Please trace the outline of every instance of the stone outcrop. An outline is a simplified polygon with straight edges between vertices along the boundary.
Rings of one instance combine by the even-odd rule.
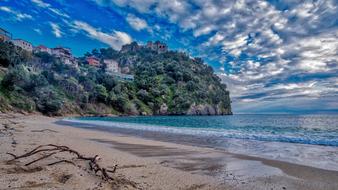
[[[133,42],[130,44],[123,45],[120,51],[122,53],[131,52],[135,52],[139,50],[140,50],[141,47],[139,46],[137,42]]]
[[[201,104],[195,105],[197,104],[192,104],[186,114],[187,115],[231,115],[232,113],[231,109],[230,108],[226,108],[222,107],[219,105],[214,106],[209,104]]]
[[[168,106],[164,103],[163,103],[160,108],[159,113],[160,115],[164,115],[167,114],[168,108]]]

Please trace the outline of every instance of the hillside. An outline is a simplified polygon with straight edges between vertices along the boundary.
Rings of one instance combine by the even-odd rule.
[[[214,74],[212,68],[198,58],[191,59],[184,53],[172,51],[168,51],[160,53],[147,48],[142,47],[135,43],[124,46],[121,51],[116,51],[110,48],[102,49],[93,51],[78,59],[78,66],[64,64],[61,60],[46,53],[40,53],[30,54],[10,43],[0,42],[0,111],[5,112],[9,111],[40,112],[47,115],[90,114],[116,114],[139,115],[216,115],[231,114],[231,109],[229,93],[226,89],[226,85],[220,83],[220,79]],[[100,59],[102,64],[103,59],[112,59],[118,62],[122,73],[133,74],[135,79],[131,81],[121,80],[113,76],[106,71],[106,66],[96,67],[89,65],[84,56],[94,56]]]

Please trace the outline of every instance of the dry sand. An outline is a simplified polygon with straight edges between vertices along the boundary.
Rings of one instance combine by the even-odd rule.
[[[118,189],[164,189],[168,190],[181,189],[191,190],[200,189],[252,189],[265,190],[280,189],[323,190],[338,190],[338,171],[332,171],[278,161],[228,153],[218,150],[144,139],[135,137],[76,128],[67,126],[63,126],[55,124],[58,119],[36,115],[28,116],[13,114],[1,114],[0,119],[0,190],[7,189]],[[97,154],[101,157],[100,164],[108,168],[118,164],[116,172],[112,176],[116,179],[112,182],[104,182],[90,170],[87,162],[79,160],[73,160],[77,165],[65,163],[47,167],[48,163],[64,159],[71,159],[70,155],[63,153],[57,154],[27,167],[23,165],[35,158],[26,158],[13,162],[6,162],[13,158],[7,152],[19,155],[31,150],[37,146],[50,143],[67,146],[87,156],[93,156]]]

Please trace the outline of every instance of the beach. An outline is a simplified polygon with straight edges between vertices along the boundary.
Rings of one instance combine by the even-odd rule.
[[[104,131],[89,130],[56,124],[62,118],[54,118],[36,115],[0,114],[0,189],[141,189],[184,189],[188,190],[199,189],[264,189],[269,190],[273,189],[334,190],[338,188],[338,171],[318,168],[281,161],[239,154],[230,153],[223,150],[205,147],[161,141],[160,138],[155,139],[148,139],[125,134],[113,133],[108,133]],[[77,164],[61,163],[56,165],[48,166],[50,162],[66,159],[73,159],[65,154],[56,154],[28,166],[23,166],[33,158],[25,158],[12,162],[7,162],[14,157],[5,153],[12,153],[16,155],[24,154],[38,146],[46,144],[53,144],[67,146],[87,156],[100,155],[100,164],[105,167],[110,168],[117,164],[116,172],[111,174],[115,181],[104,181],[96,174],[90,170],[87,162],[79,160],[71,160]]]

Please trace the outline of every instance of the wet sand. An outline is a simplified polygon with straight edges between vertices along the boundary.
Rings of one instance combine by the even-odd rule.
[[[126,135],[96,131],[60,125],[55,123],[58,119],[35,115],[31,116],[1,114],[0,119],[0,132],[0,189],[138,189],[245,189],[273,189],[336,190],[338,186],[338,171],[333,171],[284,162],[243,155],[229,153],[211,148],[186,145],[147,139]],[[36,163],[29,167],[22,166],[28,161],[23,160],[9,164],[5,162],[12,158],[6,152],[22,154],[39,145],[50,143],[68,146],[88,156],[98,154],[102,159],[101,164],[109,168],[118,163],[117,171],[113,176],[117,179],[113,187],[111,183],[104,182],[90,171],[85,162],[76,161],[77,166],[66,164],[51,166],[45,166],[48,161],[67,158],[67,155],[52,156],[44,161]]]

